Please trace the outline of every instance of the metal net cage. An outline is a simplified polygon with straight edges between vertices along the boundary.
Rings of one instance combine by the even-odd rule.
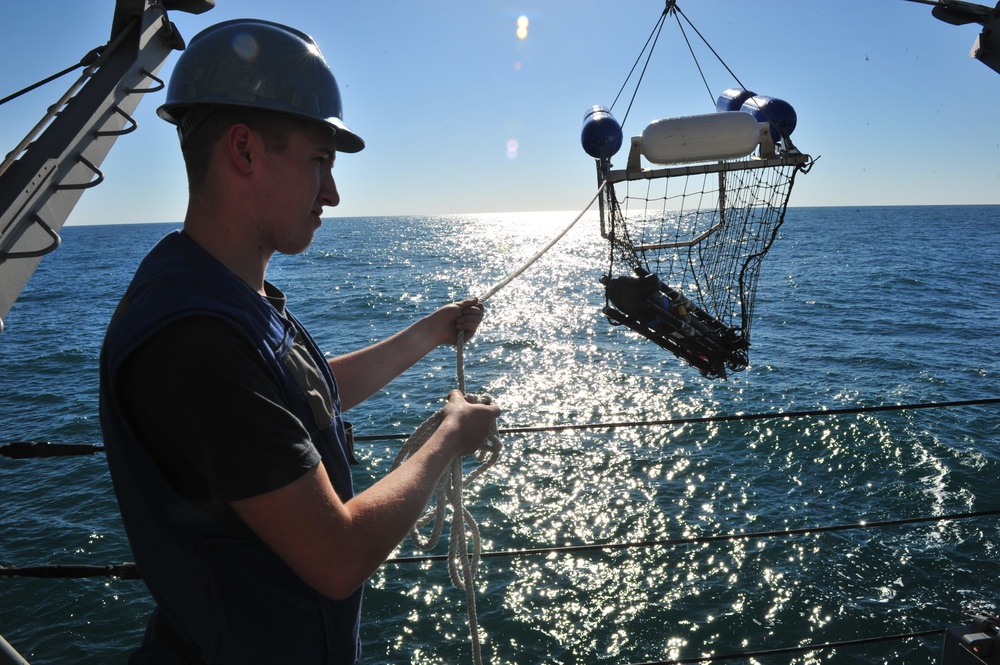
[[[604,312],[613,323],[623,325],[664,347],[712,378],[726,378],[728,371],[741,371],[749,365],[748,353],[755,298],[762,260],[773,244],[784,219],[796,174],[811,167],[810,156],[795,152],[765,158],[753,156],[732,160],[655,169],[638,168],[636,159],[630,159],[630,168],[614,171],[606,161],[597,165],[605,185],[601,200],[601,233],[611,244],[610,268],[602,280],[606,287],[607,304]]]

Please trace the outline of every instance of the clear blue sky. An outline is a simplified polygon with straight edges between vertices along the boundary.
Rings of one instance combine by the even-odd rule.
[[[579,137],[584,112],[593,104],[611,105],[663,8],[663,0],[367,0],[363,2],[244,0],[218,0],[216,9],[200,16],[173,13],[173,20],[187,40],[208,24],[239,17],[265,18],[298,27],[315,37],[340,82],[347,123],[368,142],[364,153],[340,156],[335,171],[343,202],[327,216],[562,210],[579,211],[597,188],[593,162],[581,149]],[[811,173],[798,181],[792,205],[839,205],[1000,203],[1000,75],[967,56],[980,26],[951,26],[932,18],[929,6],[900,0],[844,0],[833,2],[789,0],[680,0],[679,7],[749,89],[789,101],[798,113],[795,145],[820,159]],[[174,129],[154,116],[163,92],[138,107],[139,131],[120,139],[104,164],[106,183],[86,193],[70,218],[71,224],[180,221],[187,197]],[[0,23],[0,98],[76,62],[86,51],[107,41],[114,4],[112,0],[5,2]],[[697,42],[710,91],[702,81],[674,20],[669,20],[625,126],[625,136],[636,135],[653,119],[712,112],[714,96],[735,82]],[[68,77],[0,108],[0,145],[11,150],[70,82]],[[518,18],[529,19],[526,38],[517,36]],[[621,120],[627,99],[613,108]],[[160,73],[169,77],[176,54]],[[615,164],[624,166],[624,149]]]

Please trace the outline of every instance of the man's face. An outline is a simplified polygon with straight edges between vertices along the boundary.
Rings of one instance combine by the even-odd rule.
[[[335,155],[334,133],[318,123],[303,123],[300,129],[291,132],[285,149],[279,152],[265,151],[261,182],[260,200],[263,225],[262,230],[266,237],[261,239],[277,252],[295,254],[304,251],[311,243],[315,230],[319,228],[324,207],[336,206],[340,199],[332,174]]]

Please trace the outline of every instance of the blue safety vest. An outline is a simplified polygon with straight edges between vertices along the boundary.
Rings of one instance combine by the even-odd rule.
[[[359,619],[362,589],[343,601],[329,599],[308,586],[270,549],[257,538],[235,533],[221,520],[176,494],[132,431],[116,393],[118,368],[132,351],[166,325],[190,315],[218,316],[243,335],[258,352],[287,399],[286,407],[306,425],[339,496],[345,501],[353,496],[348,447],[335,380],[318,346],[289,313],[282,314],[184,234],[176,231],[162,239],[140,265],[107,332],[101,356],[100,416],[111,475],[137,568],[158,606],[143,644],[130,663],[204,662],[209,664],[292,663],[355,664],[359,658]],[[306,396],[284,364],[296,334],[301,334],[316,364],[326,376],[337,408],[333,424],[321,430],[316,424]],[[188,653],[187,660],[169,654]]]

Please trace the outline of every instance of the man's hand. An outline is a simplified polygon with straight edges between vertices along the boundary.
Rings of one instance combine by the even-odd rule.
[[[466,300],[447,305],[430,315],[441,331],[442,343],[453,344],[457,343],[457,335],[459,331],[464,332],[466,342],[474,335],[484,317],[484,305],[476,298]]]
[[[449,393],[448,400],[442,410],[444,418],[438,429],[447,432],[454,427],[454,436],[444,439],[457,447],[454,454],[459,455],[470,455],[475,453],[486,438],[494,421],[501,415],[501,409],[495,404],[470,403],[460,391],[454,390]]]

